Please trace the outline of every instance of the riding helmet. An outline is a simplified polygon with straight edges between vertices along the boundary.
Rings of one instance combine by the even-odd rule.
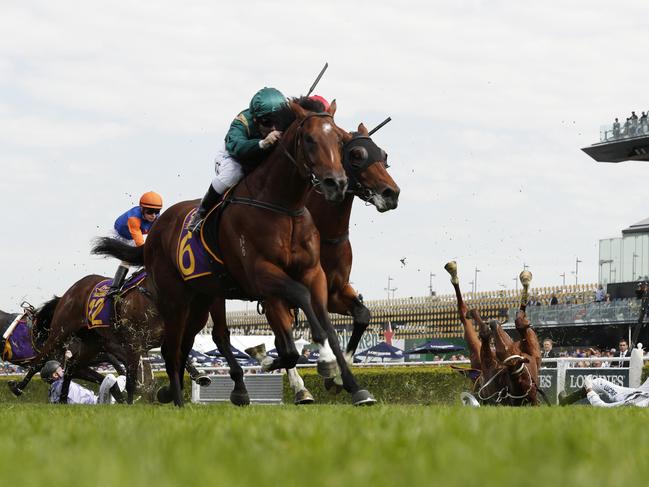
[[[46,381],[50,381],[53,375],[61,365],[57,360],[51,360],[46,362],[40,372],[40,376],[42,380]]]
[[[155,209],[161,209],[163,205],[162,198],[157,192],[150,191],[143,194],[140,199],[139,203],[141,207]]]
[[[257,92],[252,98],[249,107],[251,115],[255,118],[259,118],[271,115],[280,110],[287,102],[285,97],[278,89],[266,87]]]

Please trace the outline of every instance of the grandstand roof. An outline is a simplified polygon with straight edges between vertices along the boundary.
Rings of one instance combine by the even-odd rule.
[[[623,235],[639,233],[649,233],[649,217],[642,220],[621,231]]]

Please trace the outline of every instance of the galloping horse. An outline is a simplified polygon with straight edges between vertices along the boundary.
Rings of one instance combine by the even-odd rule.
[[[464,329],[464,337],[469,347],[471,367],[481,373],[475,383],[478,401],[487,404],[519,406],[529,404],[538,406],[538,374],[541,360],[538,339],[525,315],[529,286],[532,276],[529,271],[523,271],[520,276],[523,289],[520,307],[514,324],[520,336],[519,340],[513,341],[496,320],[492,320],[487,327],[476,309],[468,310],[461,293],[457,273],[457,264],[453,261],[446,264],[445,268],[451,276],[451,281],[456,293],[459,316]],[[493,337],[495,348],[495,354],[491,347],[491,337]],[[474,321],[478,325],[479,335],[475,332]]]
[[[242,297],[264,301],[267,319],[275,335],[279,356],[271,365],[270,369],[293,368],[299,356],[293,341],[291,307],[298,307],[303,310],[311,327],[313,340],[320,348],[319,373],[325,377],[334,377],[339,366],[345,389],[351,393],[353,404],[367,404],[376,402],[369,393],[359,387],[346,362],[327,314],[327,281],[320,264],[319,235],[310,215],[304,208],[308,194],[317,180],[327,201],[341,202],[344,197],[348,182],[341,162],[341,148],[352,136],[336,126],[333,120],[336,104],[332,103],[327,113],[311,113],[292,100],[289,113],[294,119],[267,160],[235,187],[225,199],[227,204],[222,213],[218,229],[218,242],[225,269],[241,289],[241,294],[230,294],[224,283],[211,274],[184,282],[176,266],[177,240],[189,212],[196,207],[197,201],[182,202],[173,206],[163,213],[150,233],[144,248],[131,248],[115,240],[107,239],[93,252],[113,256],[132,263],[144,262],[155,284],[155,301],[165,324],[164,340],[162,349],[170,382],[169,394],[177,406],[183,406],[180,364],[186,359],[195,335],[204,325],[215,297]],[[224,355],[223,339],[216,344]],[[201,235],[206,234],[206,225],[202,226]]]
[[[352,249],[349,237],[349,223],[355,196],[374,205],[380,213],[397,208],[400,189],[387,171],[387,154],[372,141],[365,126],[361,124],[343,148],[343,164],[350,183],[343,201],[340,205],[330,205],[318,191],[310,193],[306,205],[320,234],[320,261],[327,278],[328,290],[328,312],[353,316],[353,333],[344,353],[349,364],[362,336],[370,321],[370,313],[359,298],[357,293],[349,283],[352,263]],[[289,381],[296,394],[296,403],[311,402],[306,399],[302,381],[295,375],[295,371],[289,370]],[[262,367],[269,364],[270,360],[264,357],[265,349],[256,347],[250,350],[261,363]],[[219,320],[213,314],[214,334],[221,334],[220,327],[227,326],[224,320]],[[333,379],[325,379],[325,386],[333,392],[337,392]]]
[[[88,322],[92,313],[88,307],[89,297],[97,285],[108,279],[99,275],[90,275],[84,277],[67,290],[63,295],[48,302],[35,315],[36,330],[46,329],[47,333],[41,333],[36,336],[47,336],[40,343],[38,355],[30,362],[28,372],[20,383],[13,385],[12,389],[17,396],[24,390],[33,375],[41,369],[45,361],[54,358],[61,360],[66,349],[66,342],[72,340],[70,347],[72,356],[68,359],[62,392],[62,402],[66,401],[69,382],[74,377],[101,383],[104,376],[88,367],[108,360],[120,374],[126,373],[127,402],[132,403],[136,385],[137,371],[141,356],[161,344],[163,329],[162,323],[146,289],[151,286],[146,277],[128,292],[115,296],[114,319],[111,323],[89,329]],[[93,306],[95,310],[110,304],[103,297],[99,297]],[[187,369],[194,380],[200,379],[198,371],[187,362]],[[125,372],[120,364],[127,366]]]

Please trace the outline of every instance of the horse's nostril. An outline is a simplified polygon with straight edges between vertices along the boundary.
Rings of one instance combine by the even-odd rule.
[[[331,178],[325,178],[322,182],[323,186],[333,189],[337,187],[337,183],[335,179]]]

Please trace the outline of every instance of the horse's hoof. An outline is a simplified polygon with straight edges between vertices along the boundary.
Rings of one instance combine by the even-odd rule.
[[[8,384],[7,382],[9,388],[16,397],[20,397],[22,395],[23,391],[23,390],[18,387],[18,383],[15,381],[8,381]]]
[[[368,406],[372,405],[377,402],[372,395],[366,390],[361,389],[352,394],[352,404],[355,406]]]
[[[195,379],[195,382],[201,387],[206,387],[211,385],[212,381],[210,377],[205,375],[201,375]]]
[[[164,386],[159,389],[158,390],[156,395],[158,402],[164,404],[171,403],[173,400],[173,395],[169,386]]]
[[[313,397],[310,392],[306,389],[303,389],[295,394],[294,404],[297,405],[311,404],[315,402]]]
[[[240,392],[232,391],[230,395],[230,400],[234,405],[239,406],[248,406],[250,403],[250,398],[247,392]]]
[[[325,388],[329,393],[333,395],[337,395],[339,393],[344,389],[341,385],[337,384],[333,378],[328,378],[324,380],[324,384]]]
[[[265,356],[266,358],[266,351],[265,344],[261,343],[263,344],[261,344],[257,346],[248,348],[244,350],[249,356],[255,359],[260,362]]]
[[[334,361],[329,362],[321,361],[317,361],[317,370],[318,374],[325,378],[334,378],[339,372],[337,363]]]

